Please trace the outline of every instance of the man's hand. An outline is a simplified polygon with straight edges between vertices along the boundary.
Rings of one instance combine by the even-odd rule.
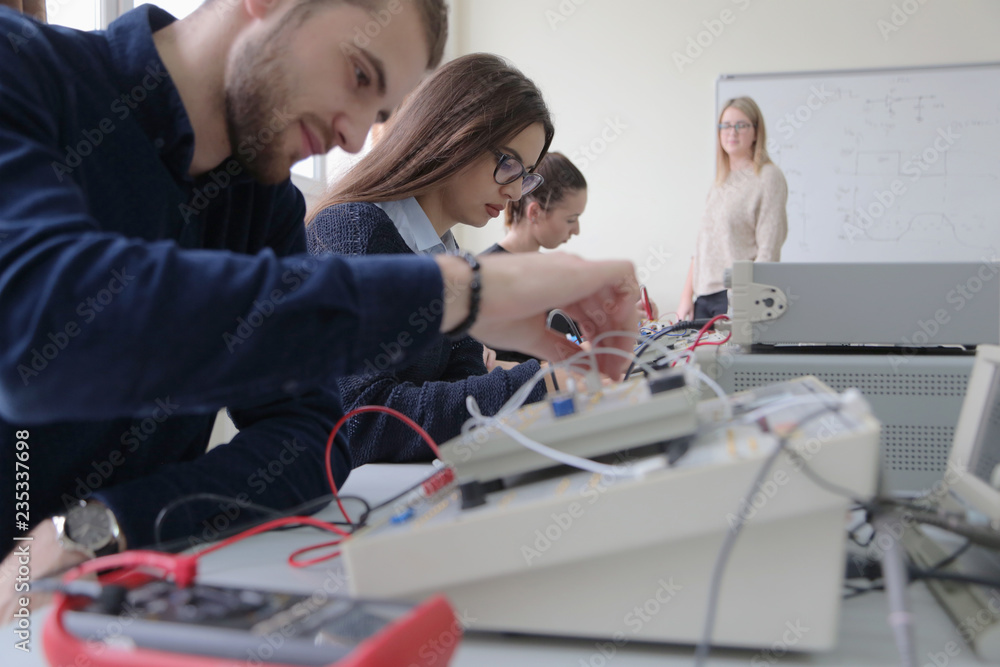
[[[491,347],[516,350],[552,361],[560,361],[580,351],[580,347],[545,326],[546,313],[553,308],[561,308],[579,324],[583,335],[591,341],[604,332],[615,331],[638,332],[638,317],[634,305],[640,296],[633,265],[626,261],[590,261],[563,253],[492,255],[480,258],[482,282],[479,316],[469,334]],[[471,270],[463,259],[447,256],[437,256],[448,294],[441,329],[447,332],[460,324],[468,313]],[[616,355],[602,354],[597,356],[600,373],[618,379],[628,364],[628,359]],[[615,347],[631,354],[635,337],[612,336],[600,340],[599,347]]]
[[[87,558],[83,553],[66,551],[57,540],[55,527],[51,521],[46,519],[29,533],[33,540],[17,541],[13,550],[0,564],[0,624],[6,624],[12,621],[14,612],[21,606],[17,602],[22,596],[30,599],[29,607],[33,612],[50,601],[51,595],[31,590],[18,592],[15,588],[19,568],[23,565],[22,560],[27,560],[31,578],[27,582],[31,587],[41,579],[79,564]],[[28,545],[28,555],[24,556],[18,553],[19,545]]]

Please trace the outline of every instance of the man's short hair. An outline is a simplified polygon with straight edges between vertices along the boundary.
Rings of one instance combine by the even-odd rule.
[[[429,48],[429,57],[426,69],[436,69],[442,61],[448,32],[448,7],[445,0],[300,0],[299,6],[292,9],[286,19],[289,23],[299,23],[309,16],[312,10],[322,5],[344,3],[360,7],[372,13],[388,11],[398,13],[397,7],[401,7],[403,3],[413,3],[419,11],[424,28],[426,42]]]

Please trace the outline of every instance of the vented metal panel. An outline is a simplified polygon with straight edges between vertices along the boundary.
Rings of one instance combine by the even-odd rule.
[[[883,464],[886,470],[903,472],[932,473],[942,476],[947,464],[954,436],[955,426],[912,426],[893,424],[883,424],[881,438]]]
[[[734,355],[718,365],[719,383],[728,392],[736,392],[812,374],[836,391],[857,388],[869,402],[876,417],[882,422],[881,451],[887,489],[891,491],[926,492],[943,477],[973,361],[973,356],[931,356],[910,358],[895,371],[882,355],[752,353]]]
[[[953,374],[949,375],[931,374],[887,374],[856,372],[852,373],[834,372],[815,372],[810,374],[815,376],[833,389],[840,391],[850,388],[856,388],[867,396],[874,395],[913,396],[947,396],[964,398],[969,374]],[[793,372],[750,371],[734,373],[733,382],[736,391],[793,379],[803,374]]]

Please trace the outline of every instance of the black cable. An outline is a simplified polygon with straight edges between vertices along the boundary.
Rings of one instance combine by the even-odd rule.
[[[420,487],[431,479],[442,470],[438,468],[435,468],[434,473],[411,486],[389,499],[373,507],[369,507],[369,514],[385,507],[405,496]]]
[[[960,517],[953,514],[942,514],[925,511],[915,511],[910,516],[917,522],[934,526],[965,538],[975,543],[993,550],[1000,550],[1000,532],[990,527],[969,524]]]
[[[179,497],[169,503],[160,510],[154,522],[153,530],[154,534],[154,549],[158,549],[162,544],[162,525],[168,514],[182,505],[197,500],[206,500],[218,502],[225,502],[235,504],[239,507],[241,503],[239,499],[219,494],[205,493],[195,493]],[[251,503],[248,509],[270,515],[273,519],[281,516],[280,512],[271,508],[260,507],[259,509]]]
[[[973,544],[972,540],[967,540],[962,546],[955,550],[952,554],[945,557],[942,560],[928,568],[927,572],[936,572],[947,567],[969,550]]]
[[[842,596],[842,600],[847,600],[855,598],[868,593],[879,591],[884,591],[884,585],[873,583],[872,585],[865,587],[861,587],[850,585],[846,585],[853,590],[852,591]]]
[[[970,575],[946,572],[939,572],[928,570],[922,570],[911,568],[909,571],[909,575],[912,580],[926,579],[948,581],[970,584],[990,588],[994,588],[1000,590],[1000,580],[992,579]]]
[[[551,326],[555,317],[559,317],[563,319],[570,331],[569,333],[575,337],[575,342],[579,344],[584,339],[575,321],[565,312],[559,309],[554,309],[547,315],[547,327],[561,333],[562,331]]]
[[[186,537],[167,543],[162,542],[162,524],[169,513],[186,503],[201,500],[230,503],[242,509],[247,509],[270,516],[266,519],[258,522],[242,523],[227,530],[218,530],[218,539],[237,534],[269,520],[311,513],[334,501],[335,496],[331,494],[312,499],[289,510],[283,511],[224,495],[208,493],[195,493],[177,498],[160,510],[154,523],[154,549],[162,551],[172,551],[178,547],[182,549],[192,546]],[[350,527],[350,533],[365,525],[372,509],[365,499],[354,496],[340,496],[341,501],[359,501],[364,507],[360,518],[357,522],[343,521],[333,521],[328,523]],[[297,526],[292,524],[281,529],[293,528]]]
[[[942,569],[951,564],[965,553],[973,545],[973,541],[967,541],[950,554],[944,557],[938,562],[925,570],[911,568],[910,585],[920,578],[936,578],[936,574]],[[862,587],[851,584],[845,582],[845,587],[852,589],[851,593],[845,595],[843,599],[850,599],[869,592],[884,590],[884,586],[880,583],[882,580],[880,576],[873,576],[869,578],[871,585],[867,587]],[[921,575],[928,575],[925,577]]]
[[[891,504],[920,512],[912,517],[917,521],[933,525],[965,537],[967,541],[952,553],[926,570],[910,569],[910,583],[920,578],[930,578],[957,581],[990,587],[1000,588],[1000,581],[991,582],[984,579],[951,573],[938,572],[954,562],[970,548],[975,540],[969,538],[969,530],[976,528],[975,536],[978,540],[992,542],[995,538],[990,531],[975,527],[957,526],[955,521],[945,517],[939,517],[912,503],[892,498],[878,498],[867,504],[866,511],[871,513],[873,504]],[[790,452],[791,456],[798,461],[801,470],[815,483],[829,491],[852,499],[864,506],[866,504],[855,499],[850,491],[829,482],[820,477],[810,468],[805,460],[797,452]],[[874,585],[864,589],[857,589],[842,598],[849,599],[866,593],[878,590],[884,590],[884,585]],[[855,539],[855,534],[859,527],[849,532],[849,537],[860,546],[868,546]],[[868,544],[875,538],[874,532]]]
[[[678,322],[671,326],[658,331],[651,336],[645,339],[635,351],[633,355],[636,359],[640,358],[651,342],[656,340],[678,330],[699,330],[709,322],[708,318],[703,320],[682,321]],[[635,368],[635,362],[634,360],[627,370],[624,377],[627,378],[631,375]]]

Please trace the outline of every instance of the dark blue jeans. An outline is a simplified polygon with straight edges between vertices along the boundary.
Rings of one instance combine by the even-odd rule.
[[[717,315],[726,313],[728,309],[728,298],[726,289],[718,292],[698,297],[695,301],[694,306],[694,319],[709,319]]]

